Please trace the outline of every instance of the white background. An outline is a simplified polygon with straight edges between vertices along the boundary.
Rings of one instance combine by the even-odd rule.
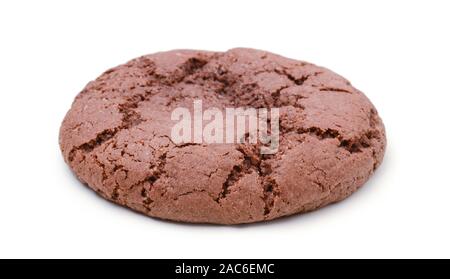
[[[307,258],[450,257],[450,185],[449,180],[450,112],[450,15],[450,1],[221,1],[119,1],[0,1],[0,116],[1,126],[0,149],[0,257],[73,258],[83,257],[168,258],[176,257]],[[263,224],[236,226],[189,225],[160,221],[137,214],[103,200],[76,180],[62,159],[58,144],[58,132],[60,124],[73,99],[86,83],[107,69],[140,55],[177,48],[190,48],[222,51],[238,46],[258,48],[325,66],[348,78],[371,99],[378,109],[387,128],[388,148],[384,162],[373,178],[359,191],[346,200],[315,212]]]

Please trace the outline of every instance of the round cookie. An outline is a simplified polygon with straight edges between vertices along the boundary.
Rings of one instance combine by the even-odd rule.
[[[107,71],[86,86],[73,103],[62,124],[60,132],[60,146],[65,160],[80,180],[107,199],[153,217],[185,222],[229,224],[257,222],[313,210],[345,198],[362,186],[382,161],[386,143],[384,126],[372,103],[345,79],[329,70],[309,63],[294,60],[263,51],[239,48],[223,52],[212,52],[188,50],[177,50],[142,56]],[[273,154],[260,154],[259,144],[243,143],[228,144],[175,143],[170,134],[175,123],[170,114],[178,107],[192,108],[194,100],[201,100],[204,109],[213,107],[221,109],[232,107],[279,108],[279,151]]]

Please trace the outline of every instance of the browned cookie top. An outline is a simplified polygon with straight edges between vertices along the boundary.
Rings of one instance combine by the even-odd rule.
[[[345,79],[327,69],[307,63],[286,58],[264,51],[238,48],[223,52],[212,52],[188,50],[175,50],[140,57],[107,71],[86,86],[76,98],[63,122],[60,133],[60,144],[65,160],[82,181],[107,199],[154,217],[181,221],[232,224],[262,221],[314,209],[347,197],[365,182],[381,162],[386,144],[384,128],[375,108],[365,96]],[[257,145],[248,143],[236,144],[174,143],[171,137],[171,128],[175,124],[170,115],[176,107],[192,108],[193,101],[201,99],[204,108],[215,107],[222,109],[229,107],[280,108],[280,139],[278,153],[261,156]]]

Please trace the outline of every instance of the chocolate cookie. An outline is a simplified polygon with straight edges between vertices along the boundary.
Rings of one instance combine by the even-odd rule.
[[[256,222],[313,210],[345,198],[362,186],[382,161],[386,143],[384,127],[372,103],[345,79],[327,69],[308,63],[285,58],[265,51],[238,48],[223,52],[212,52],[188,50],[175,50],[140,57],[109,70],[87,85],[77,97],[62,124],[60,132],[60,146],[66,162],[83,182],[107,199],[153,217],[186,222],[232,224]],[[208,143],[200,141],[178,142],[173,138],[173,112],[179,107],[193,112],[195,100],[201,100],[203,109],[213,108],[224,111],[228,108],[279,108],[279,134],[276,151],[265,154],[261,152],[262,141],[250,142],[248,133],[236,143],[222,142]],[[269,134],[274,134],[274,130],[267,129]],[[202,128],[208,121],[201,121]]]

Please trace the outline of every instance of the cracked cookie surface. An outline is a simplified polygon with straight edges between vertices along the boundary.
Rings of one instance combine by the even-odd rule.
[[[86,86],[76,98],[60,129],[60,146],[65,160],[81,181],[107,199],[153,217],[185,222],[231,224],[257,222],[313,210],[345,198],[362,186],[381,163],[386,145],[384,125],[371,102],[344,78],[323,67],[282,57],[265,51],[238,48],[223,52],[212,52],[189,50],[177,50],[142,56],[107,71]],[[213,107],[222,108],[231,107],[280,108],[280,136],[279,151],[272,155],[261,155],[255,144],[175,144],[171,139],[171,112],[177,107],[192,107],[193,100],[201,99],[204,108]]]

